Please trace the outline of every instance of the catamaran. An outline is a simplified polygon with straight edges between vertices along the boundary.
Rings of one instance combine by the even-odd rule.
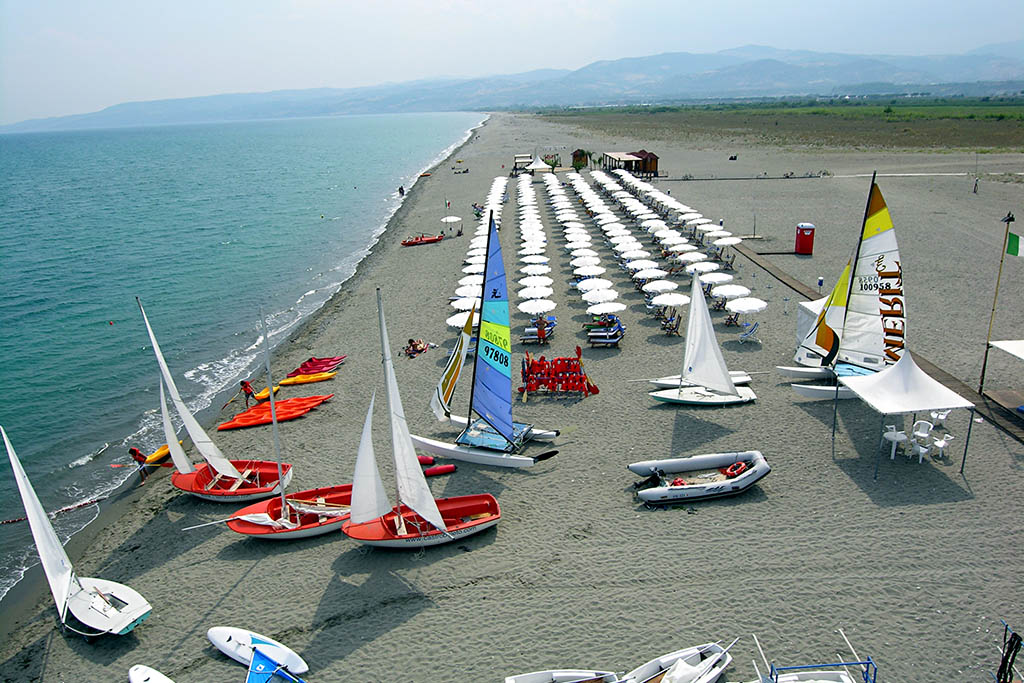
[[[794,360],[801,365],[797,367],[780,366],[776,369],[784,376],[803,379],[872,374],[898,361],[904,352],[906,336],[906,298],[903,286],[902,264],[893,223],[886,204],[873,176],[859,239],[853,255],[846,265],[829,296],[825,298],[817,317],[799,345]],[[814,398],[851,398],[855,394],[847,388],[835,385],[791,384],[798,394]]]
[[[528,440],[550,441],[558,436],[559,431],[538,429],[529,424],[514,422],[512,418],[511,340],[507,285],[500,242],[492,212],[490,216],[479,330],[470,401],[471,411],[480,417],[475,420],[453,415],[449,403],[470,345],[473,315],[469,316],[431,401],[432,409],[440,421],[445,421],[464,429],[454,444],[412,435],[415,447],[443,457],[482,464],[510,467],[525,467],[554,455],[554,450],[535,457],[517,455]]]
[[[692,277],[691,295],[682,371],[676,387],[649,392],[650,396],[658,401],[680,404],[703,405],[725,405],[750,402],[756,399],[755,393],[748,386],[737,386],[725,363],[715,335],[712,322],[698,274],[694,273]]]
[[[212,441],[189,410],[177,389],[140,300],[136,298],[161,372],[160,393],[162,417],[165,435],[176,470],[172,475],[172,486],[205,500],[229,502],[251,501],[275,495],[286,487],[292,477],[292,466],[286,463],[279,466],[278,461],[246,460],[229,460]],[[207,462],[194,466],[179,443],[170,421],[164,389],[165,385],[174,406],[195,446]]]
[[[377,301],[385,381],[385,391],[391,428],[391,442],[399,504],[391,506],[377,467],[372,441],[372,417],[375,398],[371,398],[360,441],[354,474],[350,518],[342,525],[342,531],[353,540],[367,545],[396,548],[414,548],[445,543],[479,532],[496,525],[500,518],[500,509],[495,498],[490,493],[435,499],[428,486],[415,453],[415,447],[407,425],[395,375],[382,305],[381,292],[377,288]]]
[[[0,425],[0,430],[43,568],[59,613],[61,624],[73,632],[86,636],[95,636],[103,634],[123,635],[131,631],[151,614],[152,607],[142,596],[130,587],[108,580],[77,576],[72,565],[37,496],[4,429]],[[77,620],[80,627],[69,625],[69,616]]]

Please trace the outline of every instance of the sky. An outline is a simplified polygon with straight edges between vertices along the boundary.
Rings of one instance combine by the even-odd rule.
[[[497,0],[166,0],[0,0],[0,125],[31,119],[91,112],[119,103],[230,93],[323,87],[344,88],[438,77],[466,77],[517,73],[543,68],[576,69],[595,61],[672,52],[711,52],[753,44],[779,48],[864,54],[960,54],[982,45],[1024,39],[1024,0],[971,0],[959,3],[928,0]]]

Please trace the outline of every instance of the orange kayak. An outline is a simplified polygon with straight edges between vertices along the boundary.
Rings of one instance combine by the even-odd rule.
[[[334,394],[292,398],[275,402],[277,422],[282,422],[301,417],[324,402],[332,398]],[[217,426],[217,430],[226,430],[268,424],[273,421],[269,402],[264,402],[240,413],[230,420]]]
[[[337,371],[331,372],[323,372],[307,374],[302,374],[287,378],[280,381],[280,385],[292,385],[312,383],[328,380],[337,375]]]

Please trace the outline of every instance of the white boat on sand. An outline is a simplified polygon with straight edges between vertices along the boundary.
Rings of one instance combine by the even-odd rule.
[[[210,642],[224,654],[238,662],[247,666],[252,662],[254,649],[258,646],[262,652],[293,674],[300,674],[308,671],[308,664],[290,648],[273,639],[242,628],[218,626],[208,629],[207,636]]]
[[[675,683],[715,683],[733,660],[728,651],[732,644],[725,648],[717,643],[707,643],[702,645],[683,649],[663,655],[643,664],[622,676],[617,683],[658,683],[671,681]]]
[[[706,454],[680,458],[637,462],[627,466],[632,473],[648,478],[635,484],[637,498],[648,505],[661,505],[734,495],[744,492],[772,471],[761,451],[751,451]]]
[[[505,683],[616,683],[619,679],[617,674],[613,672],[594,670],[563,669],[557,670],[540,671],[504,677]]]
[[[693,386],[692,382],[682,380],[681,375],[672,375],[672,376],[650,379],[649,382],[659,388],[674,388],[679,387],[681,382],[683,386]],[[736,386],[749,384],[752,380],[751,376],[747,373],[743,371],[729,371],[729,375]]]

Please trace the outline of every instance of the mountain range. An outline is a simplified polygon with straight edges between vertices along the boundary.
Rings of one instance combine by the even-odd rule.
[[[0,127],[0,132],[9,133],[371,113],[554,108],[638,104],[674,104],[750,98],[827,97],[851,95],[917,93],[938,97],[1024,94],[1024,40],[985,46],[959,55],[908,56],[843,54],[749,46],[709,53],[670,53],[595,62],[575,70],[545,69],[521,73],[470,78],[431,79],[348,89],[327,88],[221,95],[119,104],[88,114],[31,120]]]

